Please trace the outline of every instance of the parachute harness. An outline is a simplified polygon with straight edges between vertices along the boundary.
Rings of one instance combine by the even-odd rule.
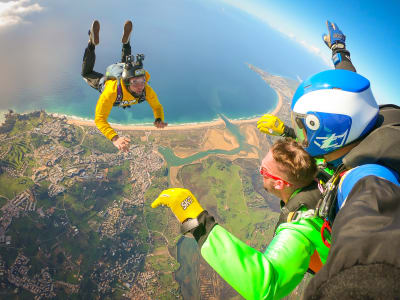
[[[129,101],[122,101],[123,95],[122,87],[121,83],[121,79],[118,79],[117,88],[117,95],[116,100],[113,105],[113,106],[117,106],[124,109],[132,107],[130,106],[132,105],[126,105],[129,104]],[[142,93],[139,95],[139,99],[137,101],[138,105],[139,104],[143,102],[146,101],[145,95],[146,97],[145,88]]]
[[[332,230],[330,225],[333,223],[335,216],[335,200],[337,195],[338,187],[341,177],[348,171],[342,163],[325,185],[325,188],[315,210],[315,215],[320,217],[325,220],[321,229],[321,237],[325,245],[330,249],[330,243],[324,238],[324,233],[326,229],[330,235]]]

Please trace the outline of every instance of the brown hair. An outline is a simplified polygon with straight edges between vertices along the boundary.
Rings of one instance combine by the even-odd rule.
[[[274,160],[281,166],[281,171],[285,173],[289,182],[296,186],[301,187],[309,185],[315,177],[317,172],[317,168],[315,160],[307,153],[301,145],[294,140],[290,138],[286,138],[284,139],[280,139],[274,143],[271,149]]]

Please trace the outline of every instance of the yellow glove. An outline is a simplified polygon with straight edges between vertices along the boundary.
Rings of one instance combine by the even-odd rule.
[[[156,208],[160,205],[165,205],[169,207],[182,224],[187,218],[195,219],[204,210],[194,196],[189,190],[181,188],[172,188],[162,191],[158,197],[151,205],[152,208]]]
[[[273,115],[269,114],[265,114],[265,115],[261,117],[259,121],[257,123],[257,128],[262,132],[270,135],[277,136],[282,136],[284,133],[284,129],[285,127],[283,122],[277,117]]]

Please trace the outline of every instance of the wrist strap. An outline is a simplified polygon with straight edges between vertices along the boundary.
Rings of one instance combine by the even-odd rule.
[[[290,137],[295,139],[296,137],[296,135],[294,129],[286,125],[284,127],[284,132],[282,136],[285,137]]]
[[[335,43],[331,46],[331,50],[334,51],[339,51],[345,49],[345,44],[341,43]]]
[[[199,226],[200,224],[198,220],[197,221],[197,217],[196,219],[188,219],[184,221],[181,225],[180,230],[181,228],[181,234],[185,235],[187,233],[193,229]]]

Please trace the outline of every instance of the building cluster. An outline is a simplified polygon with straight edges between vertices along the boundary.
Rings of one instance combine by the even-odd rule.
[[[157,281],[158,283],[159,272],[151,271],[144,271],[146,272],[141,272],[138,274],[136,282],[142,289],[147,290],[150,295],[155,296],[157,295],[151,295],[152,289],[150,289],[151,286],[158,285]]]
[[[116,235],[117,233],[117,227],[116,225],[119,220],[121,214],[123,214],[122,210],[120,207],[119,208],[117,203],[113,203],[115,204],[113,206],[108,208],[104,216],[105,220],[102,224],[99,230],[100,232],[101,237],[107,236],[108,237],[112,237]]]
[[[106,215],[106,220],[102,224],[100,228],[100,233],[101,237],[107,236],[108,237],[113,237],[123,232],[128,228],[131,228],[137,216],[135,215],[131,216],[121,215],[122,210],[119,208],[108,208]]]
[[[132,192],[127,202],[128,205],[134,206],[143,207],[145,200],[144,194],[152,183],[151,173],[160,169],[164,163],[163,159],[156,151],[152,150],[146,150],[146,146],[141,146],[133,149],[132,154],[137,158],[130,164],[130,177],[132,185]]]
[[[32,279],[28,276],[28,272],[30,268],[29,262],[30,260],[25,255],[19,254],[16,259],[14,263],[8,271],[8,281],[18,287],[24,288],[30,292],[35,295],[35,299],[47,298],[51,298],[56,296],[54,290],[54,286],[53,281],[49,272],[48,267],[41,270],[40,274],[35,274]]]
[[[71,142],[75,141],[75,137],[74,133],[70,131],[71,125],[66,122],[67,121],[65,117],[61,117],[63,118],[55,118],[42,124],[34,129],[34,132],[39,134],[57,139],[57,141],[62,141]]]
[[[39,185],[41,181],[46,180],[51,182],[49,189],[49,196],[54,197],[65,191],[66,187],[71,186],[75,181],[92,180],[106,180],[107,169],[111,167],[121,165],[127,160],[131,160],[135,157],[130,153],[104,153],[94,150],[87,156],[80,155],[84,150],[80,145],[70,149],[62,147],[61,145],[55,146],[50,143],[40,147],[37,153],[37,161],[43,166],[36,169],[31,179]],[[64,183],[68,179],[68,184]]]
[[[14,218],[19,218],[22,213],[34,211],[36,210],[36,205],[37,201],[36,200],[33,192],[29,189],[17,195],[11,200],[1,207],[0,212],[1,210],[0,223],[0,245],[5,243],[7,245],[11,245],[11,236],[7,236],[6,232],[11,223]]]
[[[17,207],[22,207],[24,211],[35,211],[37,202],[35,198],[34,193],[30,190],[29,189],[19,194],[13,199],[11,201],[12,204]]]
[[[69,295],[72,294],[80,292],[79,291],[79,287],[81,287],[77,284],[73,284],[61,281],[56,281],[54,284],[55,288],[58,289],[63,289],[65,293]]]
[[[0,281],[3,281],[1,280],[6,274],[6,270],[5,263],[2,258],[0,254]]]
[[[48,193],[49,197],[54,197],[58,195],[59,194],[63,193],[66,189],[64,186],[55,184],[50,184],[48,188]]]
[[[91,274],[91,278],[96,282],[98,288],[98,292],[102,294],[109,293],[112,289],[112,285],[117,281],[125,287],[129,289],[132,286],[143,276],[139,271],[141,264],[145,258],[145,254],[141,253],[136,253],[126,258],[124,258],[121,256],[112,264],[99,263],[96,270]],[[114,250],[106,251],[105,255],[117,256],[122,251]]]
[[[5,166],[0,166],[0,173],[2,172],[6,173],[10,176],[16,178],[23,176],[24,172],[25,173],[27,166],[26,162],[25,164],[24,162],[23,164],[19,170],[17,170],[11,167]]]

